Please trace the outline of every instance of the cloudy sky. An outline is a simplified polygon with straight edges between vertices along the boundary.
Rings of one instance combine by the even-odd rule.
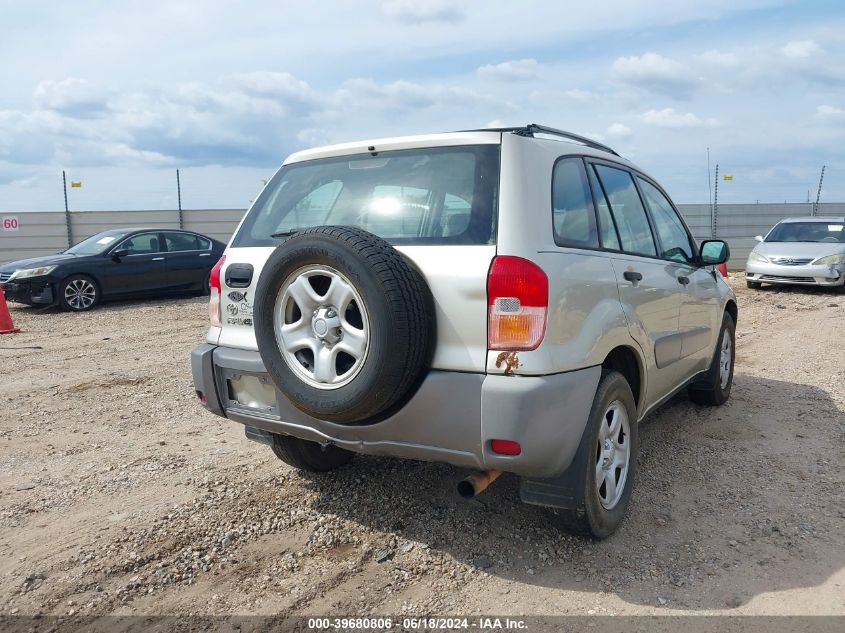
[[[845,4],[840,0],[657,0],[578,2],[473,0],[291,1],[272,2],[175,0],[46,2],[37,0],[0,0],[0,212],[62,209],[61,169],[84,187],[69,190],[71,209],[175,208],[175,168],[181,168],[184,207],[244,207],[289,152],[308,146],[393,135],[539,122],[601,139],[657,177],[679,203],[708,202],[707,156],[734,180],[720,183],[719,201],[802,201],[815,196],[821,165],[827,164],[822,201],[845,201]]]

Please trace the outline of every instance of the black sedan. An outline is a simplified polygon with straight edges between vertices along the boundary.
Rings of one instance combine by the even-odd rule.
[[[200,234],[181,230],[147,228],[110,229],[97,234],[56,255],[27,259],[0,265],[0,286],[9,300],[33,306],[59,305],[67,310],[82,311],[92,309],[102,300],[148,296],[207,292],[209,272],[222,254],[226,244]]]

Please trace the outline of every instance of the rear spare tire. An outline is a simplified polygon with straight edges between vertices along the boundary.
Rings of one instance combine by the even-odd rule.
[[[254,324],[259,353],[274,383],[298,409],[318,419],[341,423],[365,422],[384,415],[403,403],[418,385],[430,357],[434,339],[433,301],[424,280],[389,243],[370,233],[354,227],[326,226],[303,230],[290,237],[270,255],[260,275],[255,294]]]

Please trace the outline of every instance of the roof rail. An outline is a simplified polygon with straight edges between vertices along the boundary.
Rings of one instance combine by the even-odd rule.
[[[553,128],[532,123],[522,127],[505,127],[487,128],[468,130],[463,130],[466,132],[476,132],[485,131],[492,132],[511,133],[521,136],[533,136],[538,133],[556,136],[578,142],[588,147],[620,156],[617,152],[608,146],[583,136],[573,133]]]
[[[608,146],[580,135],[550,127],[531,123],[522,128],[516,128],[512,130],[514,134],[522,136],[533,136],[538,133],[546,134],[560,137],[576,141],[594,149],[607,152],[617,156],[620,156],[617,152]]]

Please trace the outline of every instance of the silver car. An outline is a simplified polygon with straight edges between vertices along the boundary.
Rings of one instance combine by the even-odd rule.
[[[783,219],[765,237],[757,236],[759,242],[749,255],[746,267],[746,281],[749,288],[759,289],[763,283],[843,287],[845,283],[845,217],[807,217]]]
[[[301,151],[288,158],[248,211],[211,275],[208,336],[191,354],[196,395],[210,411],[245,426],[248,438],[268,444],[280,459],[300,470],[327,471],[346,465],[356,453],[445,462],[477,472],[457,484],[462,496],[476,495],[504,471],[519,476],[522,501],[552,507],[569,527],[602,538],[612,533],[625,515],[635,478],[640,420],[674,394],[685,389],[698,404],[720,405],[728,399],[732,385],[737,304],[731,289],[712,267],[728,259],[728,245],[715,239],[696,244],[669,197],[656,181],[605,145],[568,133],[533,125],[373,140]]]

